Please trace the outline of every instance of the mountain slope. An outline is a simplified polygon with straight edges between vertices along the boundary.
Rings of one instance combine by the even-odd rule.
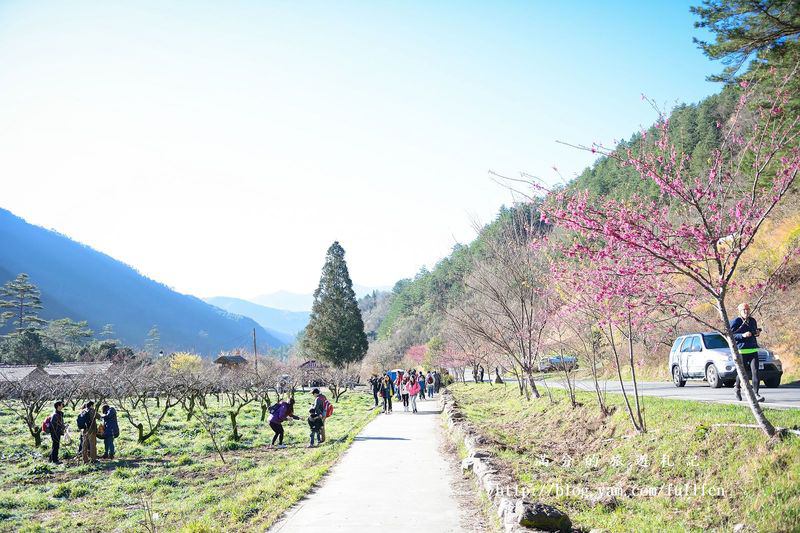
[[[86,320],[96,332],[105,324],[112,323],[119,340],[134,346],[142,346],[149,330],[155,324],[159,329],[162,349],[166,352],[179,349],[192,350],[209,355],[225,349],[249,345],[249,337],[255,327],[260,344],[276,347],[284,344],[251,319],[231,314],[192,296],[177,293],[166,286],[143,276],[129,266],[62,235],[28,223],[4,209],[0,209],[0,283],[4,283],[21,272],[26,272],[41,291],[44,308],[41,315],[48,319],[67,317],[77,320]]]
[[[259,305],[246,300],[229,297],[211,297],[203,299],[208,303],[232,313],[249,317],[257,322],[269,332],[287,342],[292,342],[295,336],[304,329],[309,320],[310,313],[305,311],[288,311]]]

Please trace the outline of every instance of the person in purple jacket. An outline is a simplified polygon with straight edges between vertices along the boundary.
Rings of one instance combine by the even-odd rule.
[[[270,409],[270,415],[268,421],[271,428],[275,433],[272,439],[273,447],[278,442],[277,448],[283,448],[287,447],[283,443],[284,431],[282,423],[289,418],[299,420],[298,416],[294,415],[293,410],[295,401],[292,397],[289,402],[283,401],[273,405]]]

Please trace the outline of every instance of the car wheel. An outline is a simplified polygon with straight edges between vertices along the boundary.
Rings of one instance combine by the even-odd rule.
[[[708,383],[711,388],[719,388],[722,386],[722,382],[719,378],[717,370],[714,364],[710,364],[706,369],[706,379]]]
[[[683,387],[686,383],[686,382],[681,375],[680,367],[676,366],[673,369],[673,381],[676,387]]]
[[[764,383],[767,388],[778,388],[780,385],[781,378],[779,376],[778,378],[774,378],[766,380],[764,380]]]

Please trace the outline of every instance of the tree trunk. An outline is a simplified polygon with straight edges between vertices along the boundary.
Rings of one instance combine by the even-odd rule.
[[[193,415],[195,406],[195,398],[196,397],[192,396],[189,399],[189,406],[187,410],[187,415],[186,422],[190,421]]]
[[[644,419],[643,409],[640,403],[640,400],[638,392],[638,384],[635,372],[635,366],[633,346],[632,325],[630,310],[628,316],[628,337],[629,359],[631,368],[632,382],[633,383],[636,409],[640,427],[642,432],[646,432],[646,427]]]
[[[593,354],[593,358],[590,363],[592,367],[592,376],[597,397],[601,413],[604,417],[608,415],[608,410],[603,399],[599,385],[599,381],[597,373],[596,362],[596,358]]]
[[[718,310],[724,326],[725,337],[730,347],[733,354],[735,367],[747,401],[755,419],[760,428],[771,438],[776,436],[777,432],[775,428],[764,414],[756,397],[752,385],[746,376],[742,358],[730,327],[730,321],[725,307],[724,300],[718,300]]]
[[[37,448],[40,446],[42,441],[41,436],[41,429],[37,427],[36,427],[30,431],[34,439],[35,445]]]
[[[502,384],[504,383],[499,373],[499,369],[496,367],[495,369],[495,373],[496,375],[494,383],[498,384]]]
[[[237,421],[238,411],[229,411],[230,418],[232,427],[233,433],[232,437],[234,441],[239,441],[241,437],[238,432],[238,428]]]
[[[624,386],[624,381],[621,372],[621,365],[618,351],[616,348],[616,343],[613,334],[613,325],[609,324],[609,339],[615,359],[615,364],[622,393],[630,419],[636,431],[643,432],[643,430],[639,425],[637,419],[634,415],[627,393]]]
[[[533,374],[529,368],[525,370],[532,393],[535,398],[540,398],[541,396],[536,386]]]

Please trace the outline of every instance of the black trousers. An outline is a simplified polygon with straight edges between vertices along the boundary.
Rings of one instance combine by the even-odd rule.
[[[275,433],[272,439],[273,446],[278,440],[278,444],[282,444],[284,435],[284,429],[281,423],[270,422],[270,427]]]
[[[377,390],[373,390],[374,403],[375,407],[377,407],[379,402],[378,401],[378,392]]]
[[[749,375],[747,377],[752,380],[753,388],[756,395],[759,393],[759,381],[758,370],[759,362],[757,353],[749,354],[742,355],[743,362],[746,370]],[[738,371],[734,387],[736,391],[741,391],[741,385]]]
[[[60,436],[61,435],[55,435],[51,434],[52,445],[52,449],[50,455],[50,462],[58,462],[59,460]]]
[[[383,410],[387,412],[391,412],[392,410],[392,396],[388,393],[384,396],[383,401]]]

